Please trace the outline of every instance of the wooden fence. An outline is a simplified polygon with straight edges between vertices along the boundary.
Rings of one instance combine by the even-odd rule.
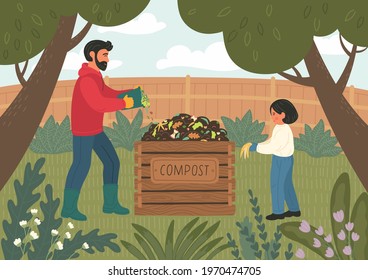
[[[171,77],[113,78],[105,77],[105,83],[114,89],[125,89],[132,88],[137,85],[141,85],[150,98],[154,121],[159,121],[169,118],[178,113],[188,113],[198,116],[202,115],[212,119],[220,120],[221,116],[226,116],[232,118],[241,117],[250,109],[253,114],[253,119],[266,122],[265,133],[270,133],[273,126],[269,114],[269,105],[275,100],[281,98],[289,99],[296,107],[300,116],[299,120],[291,126],[296,136],[304,130],[304,124],[315,125],[320,119],[324,119],[327,129],[329,124],[317,98],[313,88],[301,86],[286,80],[266,79],[222,78],[199,78],[187,76],[185,77]],[[41,122],[41,127],[51,114],[60,122],[66,115],[70,115],[71,107],[71,101],[75,80],[59,81],[54,91],[53,96]],[[349,86],[345,89],[344,94],[347,99],[364,120],[368,122],[368,91]],[[1,115],[13,100],[20,89],[19,85],[0,88],[0,113]],[[104,122],[109,127],[115,120],[115,113],[107,113]],[[122,111],[131,120],[138,110]],[[144,110],[144,122],[149,123]]]

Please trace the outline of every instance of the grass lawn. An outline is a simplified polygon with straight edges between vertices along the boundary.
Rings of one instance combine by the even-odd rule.
[[[99,228],[101,233],[116,233],[118,237],[116,241],[122,250],[119,254],[108,250],[102,253],[98,252],[94,255],[82,254],[80,259],[135,259],[132,255],[121,246],[120,239],[126,240],[138,246],[134,236],[135,231],[131,225],[133,223],[138,223],[148,228],[157,236],[160,241],[164,241],[170,220],[175,219],[175,234],[186,224],[195,217],[188,216],[134,216],[134,158],[133,153],[121,148],[116,149],[121,162],[119,183],[121,192],[120,196],[125,206],[131,209],[131,214],[127,216],[109,215],[102,213],[102,166],[97,157],[93,156],[90,172],[83,186],[79,204],[79,209],[89,217],[87,222],[73,222],[75,226],[74,233],[81,228],[85,233],[95,228]],[[350,175],[351,185],[351,199],[353,203],[364,189],[352,168],[344,155],[331,158],[313,158],[303,152],[295,151],[294,182],[302,213],[302,217],[273,222],[265,221],[268,235],[272,237],[277,225],[286,221],[300,220],[304,219],[316,226],[322,225],[326,232],[330,232],[330,194],[336,180],[342,172],[346,172]],[[213,237],[224,237],[223,243],[227,242],[226,234],[230,232],[240,247],[238,229],[234,223],[243,220],[247,215],[253,224],[255,222],[249,199],[248,190],[252,189],[255,196],[257,196],[263,217],[271,212],[270,188],[269,183],[271,156],[267,156],[253,153],[248,161],[238,159],[239,149],[236,149],[236,212],[234,216],[201,217],[200,221],[209,221],[209,226],[220,220],[220,227]],[[0,202],[2,206],[0,210],[0,220],[9,219],[7,204],[8,200],[15,197],[13,183],[16,178],[23,182],[24,167],[28,161],[33,165],[41,157],[45,157],[46,161],[42,170],[47,176],[40,188],[44,188],[48,182],[53,186],[54,197],[62,198],[66,176],[72,160],[72,153],[67,153],[51,155],[36,154],[29,150],[8,183],[0,193]],[[319,259],[319,256],[309,251],[293,241],[294,253],[297,247],[303,248],[306,253],[306,259]],[[281,243],[280,257],[284,260],[284,252],[290,240],[282,236]],[[234,259],[229,249],[219,254],[215,259]],[[0,239],[5,236],[1,224]],[[262,244],[255,226],[253,226],[260,244]],[[0,260],[5,257],[0,249]]]

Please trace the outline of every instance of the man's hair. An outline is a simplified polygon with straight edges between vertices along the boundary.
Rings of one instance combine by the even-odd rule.
[[[84,54],[87,61],[92,61],[92,57],[90,56],[90,52],[93,51],[97,56],[98,51],[102,49],[107,49],[105,50],[111,51],[111,50],[113,47],[112,43],[109,41],[105,41],[107,42],[100,40],[94,40],[87,43],[84,49]]]

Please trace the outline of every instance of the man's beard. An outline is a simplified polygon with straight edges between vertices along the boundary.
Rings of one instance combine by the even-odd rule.
[[[102,61],[102,62],[98,60],[97,55],[95,55],[95,62],[97,66],[100,70],[105,71],[107,67],[107,62]]]

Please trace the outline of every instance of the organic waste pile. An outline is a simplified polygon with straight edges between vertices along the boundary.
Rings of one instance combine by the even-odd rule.
[[[153,123],[147,132],[143,135],[142,140],[145,141],[172,141],[181,140],[188,141],[192,140],[199,141],[229,141],[226,130],[221,128],[219,122],[214,120],[210,121],[208,118],[203,116],[197,117],[182,113],[174,116],[170,119],[166,119],[159,123]]]

